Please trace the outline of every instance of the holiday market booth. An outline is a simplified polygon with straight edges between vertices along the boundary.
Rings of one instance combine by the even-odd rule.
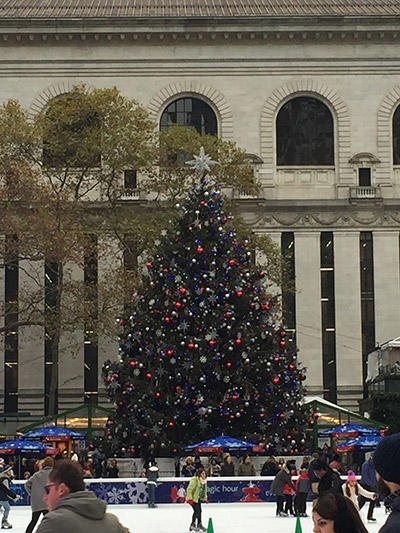
[[[375,450],[379,443],[384,437],[379,434],[371,434],[362,436],[350,439],[340,444],[335,447],[335,451],[338,453],[344,453],[353,452],[354,450],[358,450],[364,452],[370,452]]]
[[[339,443],[338,440],[344,440],[351,437],[359,434],[364,435],[370,430],[379,433],[387,429],[385,425],[379,422],[355,412],[337,405],[322,398],[317,396],[306,396],[303,400],[303,404],[307,405],[314,411],[313,436],[313,448],[316,450],[326,444],[333,446]],[[364,428],[365,432],[358,433],[356,427],[360,428]],[[337,436],[341,433],[341,437]]]
[[[218,437],[213,438],[185,447],[185,452],[193,452],[197,454],[217,454],[225,452],[238,453],[248,452],[251,453],[260,453],[264,451],[264,447],[260,445],[257,445],[249,441],[244,441],[223,435]]]
[[[50,444],[53,448],[63,452],[66,450],[69,456],[73,450],[73,446],[75,442],[80,443],[81,447],[85,447],[86,439],[86,435],[64,427],[56,426],[50,426],[30,431],[21,437],[20,440],[37,441],[44,443]]]
[[[12,457],[17,466],[19,479],[21,476],[21,458],[24,457],[51,455],[55,455],[59,453],[59,449],[57,447],[47,446],[41,443],[23,439],[8,440],[0,444],[0,456],[7,456]]]

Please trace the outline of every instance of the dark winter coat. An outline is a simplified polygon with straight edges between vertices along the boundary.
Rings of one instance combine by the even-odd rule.
[[[9,489],[7,485],[10,480],[11,479],[7,476],[4,476],[0,477],[0,501],[7,501],[10,499],[15,499],[17,495],[18,494],[14,493],[11,489]]]
[[[153,465],[147,469],[147,484],[150,485],[156,485],[157,483],[156,484],[159,474],[159,470],[157,466]]]
[[[235,476],[235,468],[233,462],[229,463],[225,461],[224,462],[221,468],[221,476],[228,477]]]
[[[185,477],[191,477],[195,475],[196,471],[196,470],[193,464],[185,464],[182,468],[182,476]]]
[[[327,472],[319,481],[318,489],[318,493],[320,496],[325,493],[343,494],[342,489],[342,481],[339,475],[327,466]]]
[[[44,488],[48,481],[49,475],[52,469],[50,466],[47,466],[37,472],[25,482],[25,488],[26,490],[31,497],[31,507],[33,512],[41,511],[47,509],[47,505],[43,498],[45,494],[45,490]]]
[[[304,474],[301,474],[296,482],[296,492],[299,493],[308,493],[310,489],[311,491],[311,486],[310,479],[307,473],[302,473]]]
[[[294,488],[291,480],[291,476],[289,472],[288,472],[286,468],[282,468],[277,474],[274,479],[271,486],[270,492],[275,495],[280,496],[284,496],[284,488],[287,483],[290,487]]]
[[[279,471],[279,466],[273,461],[267,461],[263,464],[260,475],[265,476],[275,476]]]
[[[392,511],[385,523],[379,531],[379,533],[399,533],[400,529],[400,496],[396,497],[390,505],[392,510]]]
[[[369,459],[363,463],[361,469],[361,483],[371,488],[375,488],[376,486],[376,471],[374,467],[373,462],[371,459]]]

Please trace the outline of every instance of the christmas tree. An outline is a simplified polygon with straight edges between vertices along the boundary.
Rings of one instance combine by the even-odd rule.
[[[179,215],[156,243],[153,257],[147,261],[147,276],[132,302],[133,311],[129,319],[120,321],[124,331],[121,335],[119,361],[104,363],[103,374],[108,395],[115,405],[115,415],[107,422],[107,436],[115,453],[143,444],[143,438],[158,442],[166,447],[177,447],[222,434],[264,443],[270,452],[285,453],[301,452],[305,446],[305,431],[310,416],[302,406],[304,371],[297,363],[297,354],[286,344],[286,332],[275,320],[275,301],[264,294],[263,281],[267,273],[251,270],[251,256],[247,240],[240,240],[232,226],[232,215],[223,210],[223,198],[209,176],[202,176],[213,162],[203,152],[192,164],[201,176],[183,204],[176,206]]]

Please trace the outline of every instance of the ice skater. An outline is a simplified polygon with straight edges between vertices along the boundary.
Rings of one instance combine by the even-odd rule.
[[[158,470],[157,464],[155,460],[148,462],[147,475],[148,501],[148,508],[156,508],[155,499],[155,490],[157,486],[157,482],[159,469]]]
[[[32,533],[39,519],[41,514],[47,514],[47,506],[44,500],[45,491],[45,487],[48,481],[49,475],[54,465],[54,461],[52,457],[46,457],[41,465],[41,469],[28,479],[25,485],[25,489],[31,497],[32,516],[31,521],[28,525],[25,533]]]
[[[361,486],[358,482],[356,476],[352,470],[348,471],[348,475],[346,483],[342,485],[343,494],[352,501],[357,510],[359,511],[359,496],[362,496],[367,499],[371,500],[375,500],[376,496],[374,492],[368,491]]]
[[[9,500],[11,499],[17,502],[20,498],[20,496],[13,492],[9,487],[9,482],[10,476],[12,472],[12,467],[5,465],[1,471],[0,476],[0,506],[3,507],[3,515],[1,523],[1,529],[11,529],[12,525],[8,522],[8,518],[10,510],[10,505]],[[4,466],[4,460],[3,463]]]
[[[201,517],[202,511],[201,506],[201,502],[208,502],[207,487],[207,475],[204,468],[199,468],[190,481],[188,486],[186,500],[193,509],[193,514],[191,523],[189,529],[191,531],[208,531],[202,524]]]

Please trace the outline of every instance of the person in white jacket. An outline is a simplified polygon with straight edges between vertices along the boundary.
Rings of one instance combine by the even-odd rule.
[[[343,494],[352,501],[357,510],[359,510],[358,496],[361,495],[368,499],[375,499],[376,497],[375,493],[368,491],[361,486],[358,482],[356,476],[354,472],[350,470],[348,473],[347,481],[342,486]]]

